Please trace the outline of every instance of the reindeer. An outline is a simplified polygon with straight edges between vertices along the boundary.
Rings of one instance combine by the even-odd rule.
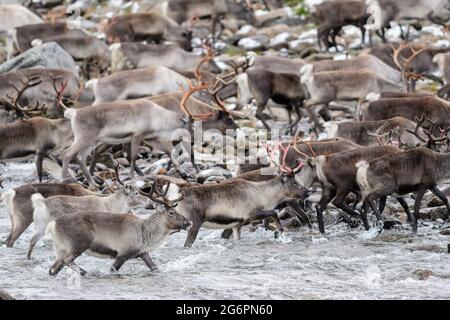
[[[173,44],[159,44],[161,45],[129,42],[127,43],[117,43],[110,46],[112,61],[112,72],[120,71],[128,69],[143,68],[154,66],[161,66],[169,68],[180,73],[189,72],[193,72],[202,59],[200,55],[191,52],[187,52]],[[202,69],[216,74],[222,71],[213,60],[209,60],[207,64]]]
[[[300,81],[300,76],[295,72],[306,63],[300,59],[293,60],[275,57],[258,57],[255,61],[253,67],[237,77],[236,81],[238,86],[238,91],[237,95],[239,104],[242,105],[246,104],[254,97],[257,104],[256,118],[261,120],[265,128],[270,130],[270,127],[264,119],[263,112],[268,102],[270,98],[275,102],[285,105],[288,112],[290,129],[292,131],[301,118],[300,108],[303,106],[303,101],[306,97],[306,92]],[[295,111],[297,118],[295,122],[292,122],[292,111]],[[315,117],[307,108],[309,117],[314,121]]]
[[[39,180],[41,183],[43,174],[42,169],[42,163],[44,158],[55,159],[53,154],[61,152],[72,144],[73,135],[70,123],[67,119],[59,119],[53,120],[39,117],[29,119],[20,121],[13,123],[0,126],[0,159],[8,159],[26,157],[32,155],[36,156],[36,166]]]
[[[424,97],[404,98],[394,98],[382,99],[370,102],[361,106],[361,110],[362,120],[366,121],[373,120],[381,120],[399,116],[406,118],[413,121],[424,114],[428,118],[437,120],[437,125],[441,127],[447,127],[450,123],[448,119],[450,119],[450,102],[444,100],[435,96],[422,96]]]
[[[332,44],[337,48],[337,46],[335,38],[342,28],[347,25],[354,25],[360,28],[362,36],[362,46],[364,46],[365,40],[365,25],[369,16],[366,4],[362,1],[345,0],[347,1],[325,1],[317,5],[315,5],[314,12],[315,19],[318,26],[318,37],[319,49],[322,43],[329,49],[331,45],[329,39],[331,36]],[[333,11],[333,15],[329,13]]]
[[[119,189],[115,191],[111,189],[112,193],[107,196],[89,195],[82,196],[62,195],[58,195],[45,198],[41,193],[32,194],[31,199],[34,208],[33,215],[33,219],[35,228],[34,233],[30,241],[29,247],[26,259],[30,260],[32,252],[36,244],[45,234],[48,223],[55,220],[59,217],[69,214],[75,214],[86,211],[92,211],[116,213],[123,213],[128,211],[139,202],[139,197],[142,197],[134,187],[126,185],[119,179],[118,170],[116,166],[115,171],[115,176],[119,184]]]
[[[0,75],[0,104],[10,110],[14,111],[19,118],[27,118],[45,113],[49,116],[56,117],[62,116],[63,113],[57,102],[58,94],[65,100],[78,101],[81,107],[87,104],[91,99],[89,92],[84,91],[81,83],[77,77],[70,71],[63,69],[32,68],[19,70],[14,72],[10,72]],[[59,82],[64,83],[64,92],[58,92],[61,90],[54,85]]]
[[[187,99],[182,98],[187,94],[180,91],[173,91],[160,95],[149,97],[147,99],[166,109],[180,114],[184,114],[183,109],[180,108],[180,103],[184,100],[185,108],[194,114],[211,114],[210,118],[202,122],[202,129],[205,131],[211,129],[225,134],[227,130],[235,130],[239,128],[234,121],[232,115],[242,117],[242,115],[231,111],[217,110],[211,109],[211,106],[191,96]],[[173,143],[169,141],[151,140],[146,143],[153,148],[165,152],[170,158],[173,148]],[[109,145],[104,145],[97,148],[90,165],[89,173],[93,174],[101,152],[105,152],[109,147]],[[136,165],[136,172],[140,175],[144,175]],[[127,154],[130,158],[130,154],[128,146]]]
[[[233,228],[233,238],[237,241],[240,237],[240,227],[249,223],[255,220],[261,220],[271,217],[275,217],[277,214],[273,209],[286,198],[298,197],[299,187],[296,182],[294,176],[301,168],[287,169],[283,173],[270,180],[257,182],[245,180],[234,180],[229,183],[209,184],[182,188],[183,196],[177,208],[177,212],[193,222],[192,227],[189,229],[187,238],[185,243],[185,247],[191,247],[194,242],[201,227],[225,229]]]
[[[402,0],[373,0],[369,1],[370,5],[376,7],[382,19],[381,24],[382,26],[387,25],[392,21],[401,22],[405,20],[413,22],[422,20],[426,18],[433,22],[445,26],[445,24],[434,17],[439,11],[443,9],[447,2],[447,0],[420,0],[416,1]],[[412,25],[416,27],[417,24],[409,23],[406,35],[401,29],[403,37],[407,40],[409,36],[409,26]]]
[[[81,33],[77,36],[71,35],[67,33],[57,35],[44,38],[37,38],[32,41],[32,45],[40,45],[49,42],[55,42],[59,45],[70,55],[77,61],[98,61],[98,62],[109,66],[111,63],[111,56],[108,50],[108,46],[101,40],[94,36],[83,33]]]
[[[345,60],[323,60],[312,63],[312,71],[313,73],[329,71],[345,71],[365,69],[369,69],[377,73],[387,79],[393,82],[398,82],[402,81],[401,75],[399,71],[379,59],[375,56],[368,54],[361,54],[356,57],[351,59]]]
[[[147,252],[154,250],[163,244],[172,233],[188,229],[192,224],[191,222],[176,212],[174,208],[181,199],[170,201],[166,198],[162,198],[149,194],[150,199],[164,205],[163,209],[145,219],[140,218],[132,214],[115,214],[89,211],[65,215],[49,223],[48,227],[55,245],[56,259],[49,271],[49,275],[57,275],[65,265],[78,271],[83,276],[86,272],[75,264],[74,260],[85,252],[90,255],[114,259],[110,272],[118,272],[126,261],[136,258],[141,258],[151,271],[158,269]]]
[[[419,217],[420,203],[426,191],[429,190],[444,202],[447,209],[446,220],[449,216],[450,210],[450,206],[446,196],[436,187],[440,181],[449,177],[450,169],[450,153],[440,154],[425,148],[415,148],[417,149],[408,150],[401,153],[388,155],[371,161],[361,161],[356,164],[357,170],[356,179],[363,196],[363,200],[370,206],[377,216],[381,218],[379,212],[374,203],[376,199],[393,194],[398,194],[402,195],[413,192],[415,196],[414,213],[412,223],[413,232],[417,232],[417,221]]]
[[[65,117],[70,119],[75,139],[73,145],[64,153],[62,174],[64,179],[67,178],[69,162],[77,156],[81,167],[81,168],[91,188],[96,185],[86,165],[86,159],[90,152],[100,143],[112,144],[131,143],[131,174],[134,175],[136,159],[140,143],[145,139],[153,139],[167,141],[171,141],[173,132],[178,129],[189,129],[189,122],[180,114],[166,109],[146,99],[129,100],[98,104],[92,107],[75,110],[71,108],[65,112]]]
[[[168,10],[167,15],[180,24],[184,22],[192,22],[196,20],[202,20],[207,19],[211,20],[211,34],[216,37],[217,24],[223,29],[222,20],[225,18],[229,17],[244,21],[250,24],[256,24],[256,20],[253,11],[246,1],[220,0],[196,0],[187,2],[182,0],[172,0],[168,2]]]
[[[293,141],[298,141],[293,147],[288,149],[285,161],[287,165],[292,167],[297,165],[298,161],[306,159],[306,158],[324,154],[334,153],[346,150],[361,148],[362,146],[355,143],[347,139],[343,138],[326,139],[317,141],[299,141],[299,131]],[[253,171],[267,166],[270,164],[255,163],[257,164],[241,164],[237,170],[236,175],[241,175],[250,171]],[[284,143],[281,145],[285,148],[293,142]]]
[[[15,50],[21,53],[33,47],[32,42],[37,39],[44,40],[48,38],[64,36],[66,38],[79,38],[87,35],[84,30],[78,29],[69,29],[67,23],[62,22],[58,23],[34,23],[21,26],[11,30],[8,35],[8,43],[9,57],[13,54]]]
[[[219,182],[220,184],[225,183],[233,183],[236,181],[244,180],[254,182],[262,182],[272,180],[277,176],[277,172],[268,168],[259,169],[235,176],[236,177],[228,179]],[[275,208],[276,209],[284,207],[291,207],[294,211],[294,213],[300,221],[304,221],[311,229],[311,225],[308,217],[304,211],[300,206],[298,202],[300,200],[304,200],[307,195],[306,190],[302,189],[298,192],[296,199],[287,199],[279,203]],[[200,185],[191,183],[184,180],[163,175],[158,175],[156,178],[156,182],[161,184],[168,183],[167,191],[170,189],[170,183],[174,183],[182,194],[184,189]],[[270,217],[274,219],[279,231],[284,230],[277,215]],[[229,238],[233,233],[233,229],[226,229],[222,234],[222,238]],[[267,223],[267,219],[263,221]]]
[[[237,127],[230,115],[242,117],[241,113],[228,110],[221,100],[218,94],[227,80],[217,77],[217,81],[211,84],[204,81],[199,70],[202,64],[213,58],[211,50],[208,55],[204,57],[195,70],[195,75],[197,82],[195,86],[191,80],[187,81],[189,90],[185,90],[179,82],[181,93],[168,93],[164,95],[147,98],[148,100],[156,103],[160,106],[171,112],[177,113],[181,116],[183,113],[188,116],[190,120],[190,124],[195,120],[201,120],[205,129],[211,128],[218,129],[223,133],[228,129],[236,129]],[[201,93],[205,90],[213,97],[217,104],[215,111],[211,112],[211,106],[196,99],[190,100],[194,94]],[[173,148],[171,141],[162,139],[152,139],[150,144],[170,155]],[[187,128],[192,129],[186,121],[179,124],[181,128]],[[94,169],[94,166],[99,156],[95,156],[94,160],[91,164],[91,173]],[[132,156],[136,154],[131,150],[129,153],[130,162],[134,163]],[[134,168],[138,174],[142,174],[135,165]],[[191,106],[195,112],[201,111],[195,114],[190,111]],[[193,160],[193,154],[191,154],[191,160]],[[209,108],[210,112],[204,111]],[[184,175],[183,171],[178,170]]]
[[[92,192],[75,183],[71,184],[61,183],[40,183],[38,184],[26,184],[14,189],[9,189],[1,194],[1,198],[4,204],[8,207],[11,224],[11,230],[6,242],[7,247],[13,247],[14,243],[33,221],[33,209],[31,200],[31,196],[36,193],[39,193],[46,197],[57,195],[71,195],[76,196],[93,195]]]
[[[444,84],[449,85],[450,85],[450,52],[446,53],[439,53],[434,56],[432,61],[438,65],[439,71],[440,71],[442,75],[444,80]]]
[[[190,51],[192,50],[191,43],[192,31],[187,28],[179,25],[171,19],[163,16],[157,12],[151,11],[149,12],[128,14],[114,17],[101,23],[98,30],[105,33],[108,43],[134,41],[152,41],[156,42],[167,41],[175,43],[184,49]]]
[[[366,147],[379,145],[379,138],[386,134],[389,134],[395,127],[398,130],[399,140],[406,148],[413,148],[419,146],[424,140],[426,138],[423,132],[418,131],[419,138],[409,132],[415,129],[416,124],[412,121],[402,117],[394,117],[385,120],[369,121],[345,121],[337,122],[331,121],[324,124],[325,129],[327,132],[327,137],[330,138],[343,137],[351,140],[358,144]]]
[[[432,61],[436,55],[444,53],[448,51],[448,48],[442,48],[430,47],[424,44],[408,43],[395,43],[391,44],[385,44],[369,49],[363,53],[374,55],[384,62],[402,73],[402,78],[408,83],[408,89],[414,91],[417,80],[425,77],[442,84],[442,80],[431,73],[436,67],[435,61]]]
[[[301,70],[301,81],[307,88],[310,98],[304,101],[305,106],[325,105],[326,108],[330,102],[339,100],[342,101],[358,101],[358,109],[361,104],[366,98],[369,93],[379,93],[385,91],[401,91],[405,88],[403,86],[383,78],[373,71],[368,69],[364,69],[353,71],[333,71],[312,73],[313,65],[306,65]],[[316,127],[319,125],[316,122]]]
[[[305,162],[304,166],[297,179],[302,182],[302,185],[308,188],[317,180],[321,183],[322,189],[322,194],[319,203],[316,207],[320,233],[325,233],[323,217],[323,212],[332,200],[334,205],[348,214],[352,216],[359,216],[353,209],[346,205],[344,200],[350,192],[360,194],[356,180],[356,169],[355,164],[362,159],[368,161],[390,154],[402,152],[402,150],[392,146],[375,146],[340,152],[328,155],[321,155],[316,158],[308,158]],[[398,198],[398,201],[405,210],[409,219],[410,215],[407,204],[402,198]],[[367,214],[362,216],[364,225],[367,231],[370,227],[367,220]]]
[[[172,70],[161,66],[155,66],[146,68],[119,72],[97,79],[88,81],[87,87],[92,88],[95,96],[94,106],[100,103],[111,102],[121,100],[140,98],[149,96],[162,94],[167,92],[179,90],[179,84],[183,84],[187,82],[187,78]]]

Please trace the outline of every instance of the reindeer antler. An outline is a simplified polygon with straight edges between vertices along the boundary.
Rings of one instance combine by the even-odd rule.
[[[427,50],[427,47],[423,46],[419,49],[415,50],[411,44],[405,43],[401,43],[397,48],[390,46],[393,51],[393,60],[396,65],[402,73],[402,76],[406,81],[411,80],[418,80],[422,78],[422,74],[415,73],[409,70],[410,65],[413,60],[420,54],[426,50]],[[406,49],[409,49],[412,53],[408,58],[402,57],[401,52]],[[402,64],[399,60],[401,57],[404,61]]]
[[[64,109],[69,109],[65,103],[64,104],[64,100],[68,101],[69,102],[73,105],[77,102],[83,92],[84,86],[82,81],[79,81],[79,89],[77,94],[73,99],[71,98],[64,97],[64,93],[68,86],[68,84],[69,80],[62,81],[59,88],[58,89],[57,81],[61,80],[64,78],[62,77],[55,77],[54,75],[50,74],[49,73],[49,77],[52,79],[53,83],[53,87],[56,94],[56,100],[58,104],[59,105]]]
[[[269,157],[272,163],[279,168],[279,170],[283,173],[290,174],[294,174],[294,175],[299,172],[302,168],[304,164],[302,160],[299,165],[297,166],[298,167],[292,168],[286,164],[286,159],[289,151],[291,147],[291,143],[289,143],[285,148],[281,142],[277,143],[274,148],[270,147],[269,145],[265,145],[269,155]],[[281,165],[278,165],[275,159],[275,153],[278,149],[279,150],[283,151],[280,157],[281,161]]]
[[[220,90],[226,85],[230,84],[235,81],[236,77],[233,73],[229,73],[222,76],[216,76],[213,84],[207,83],[203,80],[200,70],[201,65],[213,59],[214,55],[214,51],[208,45],[207,49],[207,53],[198,64],[194,72],[196,82],[195,86],[192,80],[188,80],[188,90],[184,90],[183,86],[179,84],[180,89],[183,93],[183,96],[180,102],[180,106],[184,113],[194,120],[205,120],[212,117],[214,113],[207,113],[195,115],[190,112],[186,104],[189,98],[196,92],[206,90],[213,97],[216,102],[218,107],[225,112],[240,117],[245,117],[245,115],[239,112],[229,111],[221,100],[218,95]],[[212,109],[216,108],[210,107]]]
[[[170,186],[170,182],[168,183],[165,191],[162,191],[158,190],[158,178],[155,178],[155,179],[151,187],[151,189],[149,193],[144,192],[141,190],[139,190],[140,193],[145,196],[149,198],[153,201],[157,203],[163,204],[166,208],[173,208],[177,206],[179,202],[183,200],[184,196],[183,192],[182,194],[179,198],[172,200],[167,199],[167,194]]]
[[[9,84],[16,92],[15,98],[7,93],[5,98],[0,98],[0,103],[15,111],[20,118],[29,118],[41,114],[45,108],[45,104],[41,104],[37,100],[35,105],[31,107],[27,106],[28,107],[21,106],[19,102],[25,92],[25,91],[42,83],[42,80],[39,76],[29,77],[25,80],[20,78],[20,88],[9,82]]]
[[[415,118],[416,126],[414,131],[407,129],[407,133],[408,132],[415,135],[422,142],[426,143],[427,147],[431,148],[433,146],[438,144],[442,144],[442,142],[447,140],[447,133],[450,129],[450,128],[445,129],[439,128],[441,133],[441,137],[436,137],[432,134],[434,133],[437,127],[437,121],[433,121],[425,116],[425,114],[422,114],[421,118],[417,117]],[[427,135],[428,139],[427,141],[418,135],[418,131],[421,127],[426,136]],[[423,126],[426,122],[430,123],[430,128],[423,128]]]

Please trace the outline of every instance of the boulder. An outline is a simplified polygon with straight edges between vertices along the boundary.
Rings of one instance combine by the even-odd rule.
[[[1,0],[0,11],[0,32],[6,32],[10,30],[24,25],[40,23],[44,22],[42,19],[28,9],[23,6],[19,4],[5,4]]]
[[[73,58],[56,43],[54,42],[50,42],[32,48],[26,51],[14,58],[0,65],[0,74],[21,69],[41,67],[56,69],[67,69],[73,72],[77,76],[79,76],[78,68]]]

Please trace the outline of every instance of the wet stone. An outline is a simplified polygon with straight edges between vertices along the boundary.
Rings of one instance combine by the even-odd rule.
[[[402,224],[402,222],[398,220],[386,220],[388,221],[384,221],[384,229],[389,230],[393,229],[398,226],[401,226]]]
[[[441,208],[441,207],[431,211],[430,214],[430,218],[433,222],[434,221],[438,219],[442,219],[445,220],[445,218],[444,218],[447,212],[446,208]]]
[[[412,274],[416,276],[418,280],[425,280],[431,276],[435,275],[434,274],[431,270],[425,269],[419,269],[412,272],[414,273]]]
[[[446,229],[442,230],[439,232],[441,235],[450,236],[450,229]]]
[[[441,253],[445,251],[443,248],[438,245],[433,244],[429,244],[427,245],[423,245],[411,248],[410,250],[413,251],[423,251],[435,253]]]

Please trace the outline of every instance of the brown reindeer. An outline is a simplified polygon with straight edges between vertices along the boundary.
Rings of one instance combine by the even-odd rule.
[[[71,214],[63,216],[50,223],[48,228],[55,244],[56,259],[49,271],[49,275],[57,275],[65,265],[78,271],[82,276],[87,273],[75,264],[74,260],[85,252],[92,255],[114,259],[111,272],[118,272],[123,264],[130,259],[139,258],[152,270],[158,269],[147,252],[154,250],[163,244],[171,234],[189,228],[192,223],[174,210],[178,201],[170,201],[160,195],[154,196],[153,192],[147,195],[154,201],[163,204],[165,208],[145,219],[140,218],[132,214],[116,214],[87,211],[76,214]]]
[[[2,193],[1,198],[4,204],[8,207],[11,224],[11,230],[6,242],[7,247],[13,247],[14,243],[33,221],[33,208],[31,200],[31,196],[36,193],[39,193],[46,197],[58,195],[68,195],[77,196],[92,195],[93,193],[78,184],[52,183],[41,183],[37,184],[26,184],[14,189],[10,189]]]
[[[185,27],[181,26],[169,18],[164,16],[157,12],[149,11],[151,12],[128,14],[114,17],[102,23],[99,30],[105,33],[108,43],[134,41],[145,41],[156,42],[167,41],[175,43],[184,49],[190,51],[192,50],[191,43],[192,31]]]
[[[440,154],[432,151],[426,148],[417,148],[400,153],[388,155],[371,161],[362,161],[357,163],[357,182],[362,192],[363,199],[379,217],[379,212],[374,203],[376,199],[393,194],[398,194],[403,195],[409,193],[415,193],[414,215],[412,223],[413,231],[417,233],[417,221],[419,217],[420,204],[424,194],[428,190],[432,191],[437,197],[443,201],[447,209],[446,218],[448,218],[450,211],[450,206],[448,201],[444,194],[437,188],[437,184],[442,180],[449,177],[450,171],[450,153]]]
[[[42,181],[43,172],[42,171],[42,163],[44,158],[54,159],[54,153],[60,153],[71,145],[73,139],[73,135],[69,120],[65,119],[59,119],[53,120],[39,117],[20,121],[6,125],[0,126],[0,159],[11,159],[25,157],[32,155],[36,156],[36,165],[39,181]]]

